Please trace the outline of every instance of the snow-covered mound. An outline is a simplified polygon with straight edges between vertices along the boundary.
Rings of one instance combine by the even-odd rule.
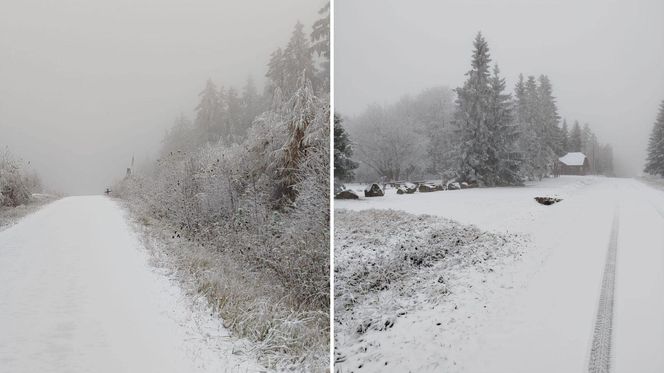
[[[472,226],[465,226],[443,218],[425,215],[418,216],[394,210],[367,210],[359,212],[339,210],[335,212],[335,329],[337,369],[348,371],[361,367],[363,371],[382,371],[387,366],[402,372],[420,357],[415,350],[408,354],[414,361],[408,361],[403,354],[390,352],[390,348],[381,345],[386,338],[398,346],[408,342],[408,336],[401,332],[394,332],[392,328],[409,328],[413,315],[451,302],[455,293],[466,293],[474,287],[480,287],[506,261],[512,262],[520,257],[524,247],[524,239],[516,235],[488,233]],[[454,323],[454,312],[427,318],[431,328],[458,330],[451,335],[463,334],[463,323]]]

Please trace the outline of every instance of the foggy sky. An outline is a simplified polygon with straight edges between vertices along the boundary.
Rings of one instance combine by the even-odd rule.
[[[469,69],[473,38],[481,30],[488,42],[493,62],[497,62],[511,92],[520,72],[525,76],[547,74],[552,82],[560,113],[571,125],[573,120],[589,123],[602,142],[609,142],[614,146],[616,171],[626,176],[641,173],[648,138],[659,105],[664,95],[664,0],[585,1],[569,0],[534,1],[518,0],[472,1],[336,0],[335,8],[335,110],[346,115],[356,115],[373,102],[384,104],[395,101],[403,94],[415,94],[424,88],[439,85],[455,88],[461,86]]]
[[[207,79],[212,78],[216,83],[241,88],[250,74],[262,86],[269,56],[278,47],[286,45],[297,19],[309,30],[324,2],[308,0],[209,0],[201,1],[173,0],[108,0],[100,1],[66,0],[62,1],[2,0],[0,4],[0,147],[9,146],[11,152],[29,162],[39,173],[47,186],[71,194],[100,193],[104,187],[123,175],[133,154],[139,162],[155,153],[165,130],[181,112],[190,116]]]

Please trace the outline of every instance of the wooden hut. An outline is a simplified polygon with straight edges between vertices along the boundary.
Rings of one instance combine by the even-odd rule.
[[[579,152],[571,152],[559,158],[556,167],[556,174],[561,175],[586,175],[590,169],[588,158],[583,153]]]

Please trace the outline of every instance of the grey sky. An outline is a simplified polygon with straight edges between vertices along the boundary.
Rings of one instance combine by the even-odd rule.
[[[335,8],[335,111],[348,115],[355,115],[374,102],[383,103],[392,102],[405,93],[414,94],[424,88],[437,85],[460,86],[469,67],[473,38],[478,31],[482,31],[489,44],[493,61],[498,63],[511,91],[520,72],[526,75],[547,74],[552,80],[561,115],[571,121],[589,122],[602,141],[614,144],[618,171],[622,174],[635,174],[641,171],[648,136],[664,91],[664,0],[587,1],[569,0],[546,1],[506,0],[489,1],[415,0],[336,0]]]
[[[166,128],[180,112],[191,114],[206,80],[211,77],[217,83],[241,87],[249,74],[261,85],[270,53],[278,47],[286,44],[296,21],[301,20],[309,30],[324,2],[307,0],[199,0],[143,0],[65,1],[3,0],[0,4],[0,147],[8,146],[13,153],[30,162],[48,185],[68,193],[99,193],[105,185],[122,176],[134,153],[138,161],[154,153]]]

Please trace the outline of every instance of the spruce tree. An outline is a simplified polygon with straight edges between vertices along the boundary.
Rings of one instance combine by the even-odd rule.
[[[463,87],[457,89],[457,111],[455,116],[456,134],[454,153],[456,159],[455,172],[459,180],[490,186],[497,185],[514,185],[520,183],[519,171],[521,160],[516,148],[516,142],[518,138],[518,128],[513,122],[513,115],[510,95],[505,93],[505,81],[500,76],[498,66],[494,67],[492,75],[489,70],[491,62],[488,45],[479,32],[474,41],[474,49],[470,71],[466,74],[468,77]]]
[[[575,121],[571,131],[569,135],[569,143],[568,152],[581,152],[583,144],[582,141],[582,131],[578,121]]]
[[[664,176],[664,100],[660,105],[659,112],[651,133],[648,144],[646,164],[644,170],[647,174]]]
[[[311,33],[312,49],[318,56],[321,60],[319,64],[320,70],[318,78],[321,82],[320,90],[323,94],[329,92],[330,70],[330,2],[328,1],[319,11],[321,18],[319,19],[313,24]]]
[[[456,145],[454,151],[456,160],[455,171],[460,180],[484,184],[491,181],[492,168],[490,163],[495,156],[494,151],[489,143],[491,134],[487,125],[487,116],[491,92],[489,84],[489,63],[491,62],[488,45],[482,35],[478,33],[474,41],[474,48],[470,71],[466,73],[467,79],[463,87],[457,88],[457,104],[458,108],[455,116],[456,134]]]
[[[562,124],[561,133],[561,151],[562,149],[561,155],[563,155],[569,151],[569,131],[566,119],[564,119]]]
[[[519,175],[522,159],[521,153],[517,151],[517,142],[519,134],[518,125],[514,122],[513,113],[513,108],[511,102],[511,95],[505,93],[506,84],[504,79],[499,76],[500,71],[496,64],[490,82],[491,89],[489,119],[488,124],[491,135],[489,139],[489,142],[493,151],[491,155],[496,159],[491,159],[489,165],[495,167],[490,178],[490,184],[497,185],[518,185],[522,183],[520,173]]]
[[[358,163],[352,160],[353,150],[348,134],[342,124],[342,119],[339,114],[335,113],[334,118],[334,178],[344,182],[348,182],[352,180],[354,176],[354,170],[359,166]]]
[[[212,80],[208,80],[205,89],[199,94],[200,102],[196,108],[196,117],[194,125],[198,134],[198,143],[208,143],[215,142],[218,138],[218,130],[221,125],[220,121],[222,113],[221,112],[219,93],[215,85]]]

